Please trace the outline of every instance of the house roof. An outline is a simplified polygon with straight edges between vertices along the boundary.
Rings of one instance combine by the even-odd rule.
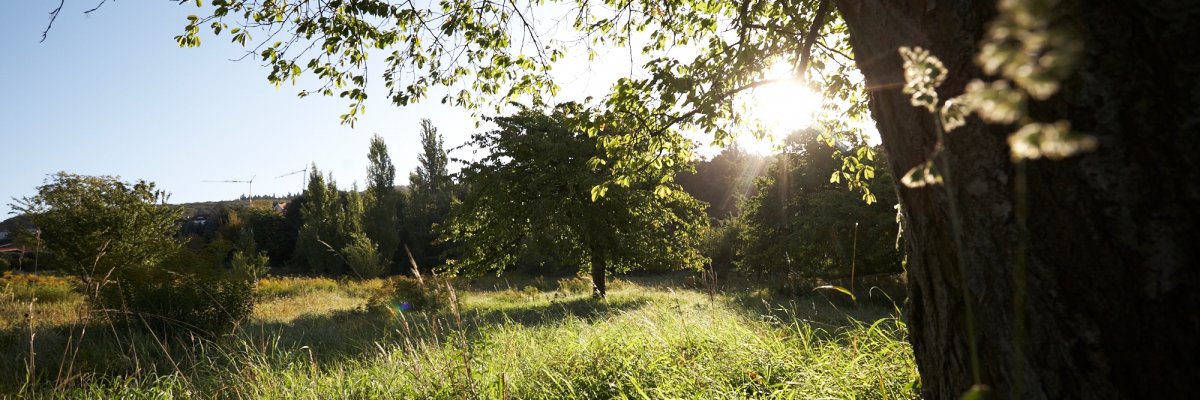
[[[20,246],[17,246],[4,246],[0,247],[0,253],[25,253],[26,251],[24,247]]]

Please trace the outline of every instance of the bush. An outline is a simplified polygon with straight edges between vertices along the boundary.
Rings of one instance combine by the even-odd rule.
[[[719,222],[705,230],[701,243],[702,253],[711,260],[711,265],[722,273],[733,270],[740,258],[736,251],[745,245],[741,240],[746,228],[745,222],[739,218],[731,218]]]
[[[342,282],[341,289],[348,295],[354,297],[373,299],[391,297],[392,290],[387,280],[379,278],[361,280]]]
[[[444,287],[431,281],[423,284],[416,278],[397,276],[390,280],[391,293],[390,306],[401,311],[414,311],[437,312],[449,306],[449,297]]]
[[[237,323],[250,315],[255,301],[254,282],[249,275],[206,264],[201,257],[186,250],[166,262],[167,267],[133,268],[123,270],[115,282],[102,288],[96,301],[102,308],[118,312],[110,314],[117,322],[132,323],[165,333],[189,332],[209,336],[214,336],[229,332]]]
[[[242,251],[238,251],[232,256],[231,264],[234,272],[250,279],[255,283],[266,276],[269,271],[269,259],[265,252],[260,252],[248,255]]]
[[[342,253],[350,269],[355,275],[361,279],[367,279],[379,277],[385,272],[385,265],[376,245],[363,233],[353,233],[350,244],[343,248]]]

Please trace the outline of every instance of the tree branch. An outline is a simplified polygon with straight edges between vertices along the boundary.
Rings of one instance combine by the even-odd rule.
[[[60,0],[60,4],[54,10],[50,11],[50,20],[46,28],[43,32],[41,40],[38,42],[44,42],[47,38],[48,34],[61,11],[64,4],[65,4],[65,0]]]
[[[819,0],[819,5],[814,16],[814,19],[807,32],[804,39],[800,65],[800,72],[806,75],[811,58],[811,49],[816,40],[820,30],[824,23],[825,18],[828,13],[828,8],[829,0]]]

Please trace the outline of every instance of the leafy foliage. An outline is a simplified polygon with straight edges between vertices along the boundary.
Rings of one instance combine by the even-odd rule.
[[[175,234],[182,209],[164,204],[168,194],[155,188],[153,183],[141,181],[131,184],[110,176],[88,176],[59,172],[38,188],[38,194],[18,201],[13,208],[31,216],[33,222],[40,230],[46,253],[52,256],[59,267],[81,279],[87,287],[94,289],[103,286],[126,271],[153,268],[178,252],[182,244]]]
[[[974,80],[969,82],[963,94],[948,100],[939,108],[935,89],[942,83],[947,71],[940,61],[925,49],[902,47],[898,50],[904,60],[905,92],[913,94],[912,102],[914,106],[926,108],[937,116],[941,125],[938,142],[929,160],[908,170],[901,182],[911,188],[942,183],[942,178],[931,161],[945,151],[941,135],[964,125],[968,116],[973,112],[986,122],[998,124],[1019,124],[1018,129],[1007,137],[1011,158],[1016,161],[1044,158],[1060,159],[1095,149],[1098,144],[1094,137],[1072,132],[1068,121],[1063,120],[1052,123],[1037,122],[1029,114],[1029,101],[1046,100],[1057,92],[1061,81],[1074,70],[1082,52],[1082,43],[1077,37],[1076,28],[1057,0],[1001,1],[997,3],[999,14],[989,27],[975,62],[989,75],[998,75],[1002,78],[989,82]]]
[[[393,310],[403,312],[413,311],[428,312],[436,312],[444,310],[449,304],[450,300],[447,291],[432,282],[426,283],[416,278],[404,276],[397,276],[388,280],[388,287],[390,294],[390,303],[386,305]]]
[[[359,233],[354,233],[351,237],[351,241],[346,247],[341,250],[349,269],[353,274],[361,279],[368,279],[381,276],[386,270],[386,266],[383,258],[378,248],[365,234]]]
[[[350,242],[354,228],[358,226],[353,215],[354,207],[351,202],[344,202],[332,176],[324,177],[314,164],[312,169],[301,212],[303,223],[300,228],[295,255],[313,273],[341,274],[347,271],[343,257],[338,253]]]
[[[186,331],[206,333],[221,333],[248,315],[253,306],[252,280],[266,265],[266,258],[257,254],[252,258],[237,258],[239,268],[230,271],[224,268],[224,257],[234,245],[225,239],[211,243],[201,252],[194,252],[182,247],[176,223],[182,212],[181,208],[164,205],[167,195],[151,183],[140,181],[132,185],[109,176],[84,176],[60,172],[40,188],[36,196],[24,199],[18,209],[31,215],[34,223],[41,229],[46,248],[60,266],[81,280],[94,308],[104,311],[109,318],[167,331]],[[225,227],[235,230],[240,228],[236,213],[231,212]]]
[[[595,188],[614,174],[612,167],[598,160],[605,150],[601,142],[614,138],[605,130],[595,130],[607,124],[574,103],[566,103],[549,110],[525,109],[513,115],[492,119],[499,128],[472,136],[472,145],[493,149],[489,155],[466,166],[461,173],[462,181],[472,189],[461,204],[457,204],[447,224],[447,235],[463,244],[462,259],[457,260],[457,267],[467,271],[502,270],[513,265],[525,254],[548,242],[555,246],[565,262],[581,266],[606,263],[613,272],[636,268],[663,269],[697,268],[704,259],[698,252],[699,230],[707,223],[699,203],[671,181],[675,171],[683,168],[683,163],[675,163],[667,169],[648,170],[639,176],[622,178],[621,184],[599,195]],[[543,241],[541,235],[554,234],[553,240]]]
[[[702,254],[709,258],[712,266],[721,273],[733,270],[743,257],[743,250],[746,246],[745,239],[747,226],[743,217],[740,216],[717,221],[705,231],[701,244]]]
[[[420,135],[422,150],[418,157],[418,166],[409,178],[409,201],[406,205],[405,214],[405,225],[413,257],[422,268],[428,269],[443,264],[448,246],[440,242],[435,226],[445,220],[450,211],[451,204],[454,198],[455,185],[448,171],[449,159],[441,136],[430,120],[424,118],[420,125]]]
[[[367,188],[363,226],[364,232],[369,239],[377,245],[381,266],[386,270],[393,260],[397,260],[401,243],[399,211],[401,200],[400,195],[395,188],[396,172],[383,139],[377,135],[372,138],[368,154]]]
[[[850,274],[851,264],[856,263],[858,274],[901,271],[900,254],[893,243],[898,227],[893,206],[896,202],[887,168],[881,168],[882,160],[868,160],[882,172],[873,182],[876,187],[871,191],[882,198],[869,205],[824,178],[838,167],[832,150],[817,140],[815,132],[801,131],[793,135],[766,177],[760,180],[758,194],[747,201],[744,217],[745,225],[742,238],[745,244],[740,253],[739,268],[747,272],[818,277],[836,277]]]
[[[169,333],[191,332],[206,335],[218,335],[227,333],[252,312],[255,300],[253,289],[255,269],[265,267],[266,259],[254,257],[241,259],[238,270],[227,270],[199,255],[183,249],[163,263],[162,267],[126,271],[115,285],[108,285],[100,291],[99,303],[104,305],[105,310],[116,310],[107,314],[110,319]]]
[[[256,208],[247,208],[241,211],[248,235],[252,238],[256,249],[264,252],[266,257],[275,265],[281,265],[286,261],[290,259],[295,248],[296,234],[300,224],[294,224],[287,219],[287,211],[280,213],[273,210],[254,207]],[[252,250],[247,248],[242,248],[243,252]]]
[[[250,278],[251,282],[256,282],[266,276],[269,271],[269,259],[265,252],[249,253],[239,251],[234,253],[231,259],[231,266],[234,273]]]
[[[190,16],[182,34],[175,38],[180,47],[192,47],[200,45],[200,27],[210,28],[214,36],[227,32],[235,44],[254,47],[251,52],[272,68],[267,80],[276,85],[295,80],[307,70],[321,82],[318,87],[300,91],[301,97],[313,94],[346,98],[351,102],[348,112],[342,115],[343,123],[353,125],[367,98],[367,59],[374,49],[386,51],[384,77],[389,99],[400,106],[424,99],[430,86],[458,87],[458,91],[446,94],[441,100],[474,109],[482,104],[481,96],[497,97],[506,101],[521,95],[538,96],[542,91],[554,89],[548,77],[549,64],[561,57],[561,50],[532,35],[529,47],[515,44],[510,29],[515,21],[525,21],[531,10],[524,10],[514,3],[496,2],[457,1],[423,5],[414,3],[392,4],[382,1],[333,2],[216,0],[208,17]],[[254,44],[251,30],[269,38]],[[521,55],[521,49],[533,52],[535,56]],[[281,33],[280,40],[270,43]]]
[[[859,142],[860,122],[866,120],[866,90],[852,60],[847,27],[827,0],[806,0],[790,2],[660,2],[608,0],[601,2],[576,1],[564,20],[577,32],[590,60],[597,45],[637,48],[648,59],[637,78],[622,78],[594,108],[609,121],[622,121],[622,128],[610,130],[603,144],[612,175],[599,186],[619,185],[648,169],[663,169],[663,160],[688,151],[686,140],[663,132],[678,128],[692,128],[712,134],[717,143],[728,143],[733,129],[747,122],[731,99],[782,79],[765,76],[775,62],[792,67],[794,77],[825,94],[818,124],[829,142]],[[349,99],[350,109],[341,119],[350,125],[363,110],[368,80],[367,59],[373,54],[386,54],[382,77],[392,104],[405,105],[424,99],[432,87],[445,87],[447,92],[441,101],[474,110],[490,105],[498,112],[511,101],[526,99],[540,104],[543,95],[558,92],[549,72],[567,50],[567,42],[541,36],[546,29],[535,16],[550,11],[543,2],[504,2],[453,0],[427,4],[375,1],[337,2],[219,0],[201,16],[190,16],[182,34],[175,38],[180,46],[199,46],[202,27],[217,36],[225,33],[272,68],[267,80],[276,86],[310,73],[319,82],[316,88],[300,90],[301,97],[316,93]],[[869,194],[862,178],[853,171],[862,161],[851,157],[844,166],[852,177],[844,182]],[[667,50],[686,47],[697,49],[690,60],[672,56]]]
[[[697,199],[706,203],[708,216],[715,220],[729,218],[740,214],[740,203],[755,193],[754,181],[765,172],[766,157],[749,153],[741,149],[735,143],[710,159],[695,161],[695,171],[682,171],[676,179],[682,188]]]

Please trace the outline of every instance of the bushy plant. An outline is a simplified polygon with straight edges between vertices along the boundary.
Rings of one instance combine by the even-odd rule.
[[[252,282],[257,282],[268,274],[270,268],[269,263],[269,258],[265,252],[259,252],[250,254],[240,251],[234,253],[231,262],[234,273],[239,274],[252,280]]]
[[[149,182],[141,181],[131,184],[110,176],[83,176],[65,173],[57,174],[39,189],[36,196],[19,201],[18,210],[29,214],[39,228],[47,250],[64,269],[81,281],[94,309],[103,312],[112,321],[132,323],[162,331],[188,331],[209,334],[218,334],[226,331],[250,313],[254,302],[254,274],[262,271],[257,265],[266,263],[254,256],[240,258],[238,271],[231,271],[223,265],[233,245],[226,243],[211,243],[199,253],[184,248],[176,222],[182,214],[182,208],[165,204],[168,196]]]
[[[174,333],[190,332],[213,336],[229,332],[237,323],[251,314],[255,299],[253,278],[249,275],[202,263],[194,263],[200,258],[187,253],[170,259],[165,267],[131,269],[124,271],[114,284],[103,287],[97,301],[114,321],[131,323],[162,332]]]
[[[433,282],[423,282],[416,278],[402,276],[398,276],[391,279],[389,283],[391,287],[391,298],[382,300],[387,300],[392,308],[402,311],[414,311],[435,312],[446,308],[449,304],[449,297],[444,287]]]
[[[721,271],[733,270],[739,258],[738,251],[744,244],[740,239],[746,229],[746,224],[741,218],[733,217],[719,222],[707,228],[701,242],[701,252],[710,259],[713,267]]]
[[[386,266],[377,246],[364,234],[359,231],[351,235],[351,242],[342,250],[342,254],[347,264],[352,272],[361,279],[368,279],[381,276],[385,271]]]
[[[164,204],[169,196],[152,182],[140,181],[129,183],[110,176],[85,176],[61,172],[50,177],[46,183],[38,188],[38,195],[19,200],[14,206],[17,211],[30,215],[33,223],[38,227],[45,250],[63,270],[78,277],[88,286],[94,289],[105,284],[108,279],[120,275],[123,270],[153,267],[178,251],[183,242],[175,236],[179,229],[175,222],[182,216],[182,208]]]

